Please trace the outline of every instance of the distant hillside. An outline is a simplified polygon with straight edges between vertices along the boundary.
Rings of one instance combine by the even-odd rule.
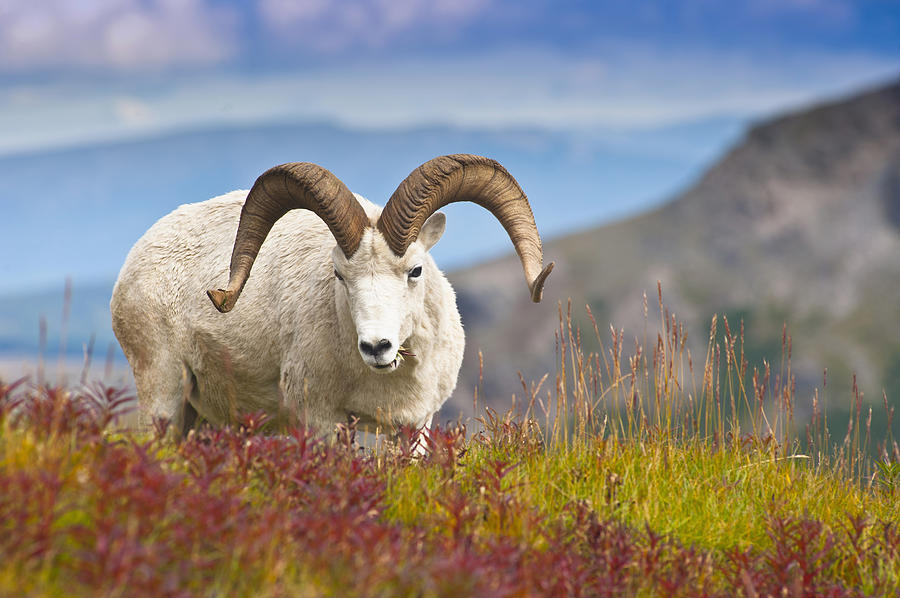
[[[895,404],[900,403],[900,214],[900,82],[853,98],[777,118],[753,127],[742,140],[691,187],[665,206],[633,219],[545,243],[545,258],[558,262],[540,306],[529,304],[519,264],[512,256],[453,274],[468,334],[467,352],[458,392],[445,411],[449,416],[470,409],[478,373],[477,352],[483,351],[485,366],[484,396],[498,405],[506,405],[517,384],[517,369],[531,380],[553,371],[557,302],[571,297],[579,323],[587,324],[584,305],[589,303],[603,332],[610,323],[626,329],[626,338],[643,337],[642,293],[650,297],[650,331],[655,330],[656,281],[661,281],[666,303],[689,328],[696,364],[702,360],[711,314],[727,314],[734,325],[742,318],[746,324],[751,365],[780,360],[783,322],[789,325],[799,397],[810,397],[813,387],[822,385],[823,368],[828,367],[829,394],[837,405],[846,406],[852,372],[856,372],[868,398],[879,402],[884,387]]]

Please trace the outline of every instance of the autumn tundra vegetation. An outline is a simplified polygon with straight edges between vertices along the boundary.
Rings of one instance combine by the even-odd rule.
[[[422,455],[415,454],[416,429],[372,440],[348,423],[325,437],[295,423],[274,423],[261,413],[245,413],[229,427],[199,426],[179,441],[166,431],[170,421],[158,420],[150,431],[128,429],[134,391],[95,384],[50,386],[31,379],[0,383],[0,595],[58,596],[895,596],[900,594],[900,457],[894,438],[870,438],[871,419],[894,416],[886,398],[879,409],[868,408],[854,388],[825,379],[813,396],[796,396],[792,380],[790,335],[784,332],[781,355],[753,365],[745,359],[743,323],[712,316],[706,355],[690,355],[685,328],[665,307],[661,304],[637,339],[594,321],[585,331],[572,324],[577,307],[559,305],[556,370],[540,381],[521,381],[508,414],[477,407],[473,419],[435,423]],[[821,404],[848,402],[854,413],[848,428],[831,430]],[[594,335],[602,349],[585,355],[581,340]]]

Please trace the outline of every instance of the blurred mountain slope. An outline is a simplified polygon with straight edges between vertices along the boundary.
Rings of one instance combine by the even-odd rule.
[[[513,255],[452,274],[468,335],[465,361],[455,399],[444,408],[448,417],[470,410],[479,372],[478,351],[484,353],[483,399],[505,409],[518,384],[518,369],[529,381],[554,370],[554,332],[558,325],[557,303],[572,298],[574,320],[584,328],[589,349],[597,347],[584,307],[590,304],[607,346],[609,323],[626,331],[626,350],[649,329],[653,337],[658,324],[657,280],[662,284],[665,303],[687,326],[699,378],[712,314],[726,314],[734,328],[745,321],[750,367],[780,361],[783,323],[793,337],[793,359],[800,397],[811,397],[813,386],[822,387],[823,368],[829,368],[829,386],[845,405],[852,372],[856,372],[868,397],[880,403],[882,387],[890,398],[900,395],[900,148],[900,86],[899,82],[879,89],[770,120],[752,127],[741,141],[685,191],[660,208],[625,221],[545,242],[545,260],[558,262],[540,306],[529,303],[520,266]],[[643,293],[649,297],[649,325],[644,324]]]

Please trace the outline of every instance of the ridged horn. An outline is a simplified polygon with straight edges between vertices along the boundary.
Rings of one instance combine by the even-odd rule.
[[[544,283],[555,263],[543,267],[542,247],[532,211],[526,196],[517,182],[501,164],[489,158],[468,154],[457,154],[437,157],[419,166],[400,184],[387,203],[377,224],[378,228],[395,254],[402,255],[416,239],[425,220],[437,210],[450,203],[465,201],[473,202],[489,210],[500,222],[508,234],[519,256],[533,301],[540,302]]]
[[[327,225],[344,254],[349,257],[356,251],[369,220],[360,204],[346,186],[327,169],[312,163],[299,162],[283,164],[269,169],[258,178],[251,189],[243,206],[231,258],[229,282],[226,289],[209,289],[207,294],[217,309],[223,313],[230,311],[239,297],[263,242],[276,221],[291,209],[308,209],[317,214]]]

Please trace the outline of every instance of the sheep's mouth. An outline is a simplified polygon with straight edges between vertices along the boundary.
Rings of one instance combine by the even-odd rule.
[[[377,364],[370,366],[379,371],[387,373],[396,370],[404,361],[407,357],[416,357],[416,354],[412,352],[409,348],[401,345],[392,361],[386,364]]]

